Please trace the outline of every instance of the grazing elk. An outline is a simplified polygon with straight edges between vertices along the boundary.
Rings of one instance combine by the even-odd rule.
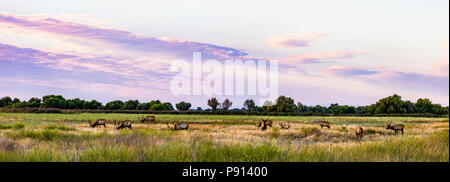
[[[327,127],[329,129],[331,129],[330,124],[330,123],[324,120],[320,122],[320,126],[322,130],[323,127]]]
[[[262,120],[259,122],[258,127],[260,127],[261,130],[264,131],[266,130],[268,125],[268,121],[271,121],[269,120],[263,120],[265,119]]]
[[[272,126],[273,122],[272,120],[266,120],[266,125],[272,127],[274,126]]]
[[[180,123],[175,123],[171,124],[167,123],[167,127],[170,129],[175,130],[187,130],[189,128],[189,124],[184,122]]]
[[[156,120],[155,116],[151,115],[149,116],[138,118],[139,121],[143,123],[146,122],[152,122],[156,121]]]
[[[272,120],[264,119],[263,119],[258,123],[258,127],[260,127],[263,131],[267,129],[267,126],[274,127],[272,126],[273,122]]]
[[[387,130],[389,129],[395,131],[396,136],[398,133],[398,131],[401,131],[403,136],[404,132],[404,126],[403,124],[399,124],[391,125],[391,122],[388,122],[387,125],[386,131]]]
[[[357,139],[361,140],[364,135],[364,131],[362,127],[358,126],[357,126],[355,131],[356,137]]]
[[[279,122],[279,124],[282,130],[283,129],[289,129],[291,127],[290,123]]]
[[[131,130],[132,128],[132,122],[130,120],[127,120],[123,121],[115,121],[116,129],[118,130],[122,129],[127,128]]]
[[[93,123],[92,124],[89,120],[89,123],[92,128],[96,127],[100,127],[102,124],[106,129],[106,124],[107,120],[103,119],[98,119],[98,120]]]

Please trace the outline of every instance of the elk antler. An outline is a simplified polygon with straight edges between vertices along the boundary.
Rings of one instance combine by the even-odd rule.
[[[344,127],[343,125],[343,129],[346,129],[348,125],[348,122]]]

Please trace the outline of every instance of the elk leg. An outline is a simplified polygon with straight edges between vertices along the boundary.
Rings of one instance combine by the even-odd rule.
[[[403,128],[401,131],[403,136],[404,133]]]

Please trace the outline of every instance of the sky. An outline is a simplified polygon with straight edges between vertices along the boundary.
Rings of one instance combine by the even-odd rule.
[[[213,96],[173,96],[169,90],[169,82],[175,75],[168,70],[174,60],[192,60],[192,53],[199,50],[204,58],[221,60],[232,59],[252,60],[258,59],[279,61],[279,95],[286,95],[303,104],[328,106],[331,102],[343,105],[368,105],[394,93],[414,102],[419,98],[428,98],[434,102],[447,106],[449,102],[449,0],[394,0],[360,1],[356,0],[282,1],[240,1],[234,0],[215,2],[205,0],[125,1],[88,0],[66,1],[49,0],[33,1],[18,0],[12,1],[0,0],[0,97],[8,95],[22,99],[60,93],[67,98],[95,99],[105,103],[109,101],[136,99],[145,102],[156,99],[174,104],[181,101],[191,102],[195,106],[206,107],[206,100]],[[219,101],[228,98],[233,102],[233,107],[240,108],[245,99],[253,96],[218,96]]]

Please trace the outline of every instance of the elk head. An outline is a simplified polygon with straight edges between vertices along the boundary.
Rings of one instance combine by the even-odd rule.
[[[389,129],[393,128],[391,126],[391,121],[387,121],[389,122],[386,122],[387,127],[386,130]]]

